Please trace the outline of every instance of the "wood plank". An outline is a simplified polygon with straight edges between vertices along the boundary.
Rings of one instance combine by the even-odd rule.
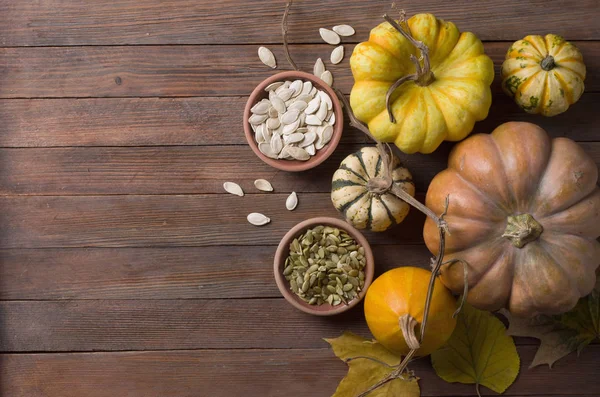
[[[339,145],[334,153],[323,165],[303,173],[284,173],[265,164],[246,146],[198,146],[176,147],[111,148],[52,148],[0,149],[0,158],[4,172],[0,174],[0,194],[37,195],[94,195],[117,194],[192,194],[223,193],[223,181],[234,181],[240,184],[247,193],[260,193],[253,185],[254,180],[260,177],[270,181],[278,193],[295,191],[305,193],[316,192],[323,193],[330,192],[332,175],[346,156],[360,149],[362,144]],[[401,155],[401,159],[411,172],[418,191],[425,193],[431,180],[437,173],[446,168],[448,155],[454,144],[446,143],[432,154]],[[600,166],[600,141],[584,144],[586,150]]]
[[[0,98],[71,97],[230,96],[248,95],[260,81],[273,74],[273,70],[264,66],[258,59],[255,45],[241,45],[205,46],[155,46],[0,48],[0,64],[5,65],[0,71]],[[581,48],[587,66],[586,89],[589,93],[600,91],[600,42],[575,42]],[[293,45],[290,50],[301,69],[311,70],[317,57],[328,58],[332,47],[321,43],[320,45]],[[496,80],[493,86],[495,92],[500,93],[499,70],[510,42],[490,42],[485,44],[486,51],[496,64]],[[347,57],[345,62],[327,66],[333,73],[336,86],[348,94],[353,83]],[[282,48],[273,48],[274,52],[280,61],[281,70],[288,70]],[[348,45],[347,52],[351,52],[353,45]]]
[[[238,395],[243,389],[244,395],[270,397],[285,395],[294,396],[309,395],[313,397],[330,396],[347,371],[347,366],[333,355],[329,348],[305,350],[210,350],[163,352],[88,353],[66,354],[0,354],[1,394],[14,397],[97,397],[128,396],[160,397],[167,396],[196,396],[229,397]],[[597,396],[597,374],[600,369],[600,346],[589,346],[577,357],[573,354],[559,361],[551,371],[548,367],[527,368],[535,353],[535,347],[519,347],[518,352],[521,358],[520,376],[504,395],[518,397],[564,397],[576,395],[583,397]],[[422,397],[463,396],[476,396],[474,385],[448,384],[434,374],[428,359],[417,360],[410,366],[419,378]],[[482,386],[481,391],[484,396],[498,395]]]
[[[219,8],[212,3],[189,0],[148,0],[141,2],[134,0],[119,0],[108,3],[95,1],[67,2],[56,0],[38,2],[3,1],[0,5],[0,44],[4,46],[128,44],[172,44],[281,43],[280,22],[285,2],[272,3],[268,6],[261,0],[240,1],[226,0],[219,2]],[[492,0],[473,2],[463,0],[447,3],[431,0],[403,1],[402,5],[409,13],[434,12],[438,17],[453,21],[462,31],[473,31],[485,40],[517,40],[529,34],[545,34],[550,31],[564,35],[570,39],[600,39],[600,30],[595,20],[598,4],[593,0],[582,0],[570,6],[567,13],[560,2],[531,3],[527,2],[500,3]],[[307,0],[295,3],[289,16],[290,41],[321,43],[317,29],[339,23],[351,23],[357,30],[357,35],[347,40],[357,40],[367,36],[369,30],[381,21],[384,12],[392,12],[389,1],[361,2]]]
[[[119,247],[160,247],[228,245],[275,245],[290,228],[301,221],[316,216],[340,217],[333,206],[328,193],[299,194],[300,204],[296,210],[289,212],[284,205],[287,194],[267,194],[239,197],[227,194],[162,196],[86,196],[60,197],[54,196],[0,197],[0,248]],[[412,244],[422,242],[421,232],[424,218],[418,211],[411,211],[403,223],[385,233],[364,233],[372,244]],[[258,228],[248,223],[246,217],[249,212],[262,212],[271,218],[271,224]],[[422,201],[423,196],[416,195]]]
[[[281,296],[273,280],[272,260],[276,246],[245,247],[233,246],[220,247],[167,248],[65,249],[0,250],[0,300],[104,299],[191,299],[268,298]],[[431,255],[424,245],[373,246],[377,265],[376,269],[377,275],[397,266],[416,266],[428,268]]]
[[[214,145],[219,144],[246,144],[241,125],[246,97],[195,97],[191,98],[110,98],[78,99],[25,99],[5,100],[0,107],[0,147],[104,146]],[[596,111],[600,98],[600,93],[588,92],[567,112],[552,118],[530,115],[521,110],[505,95],[498,93],[494,96],[494,103],[487,119],[476,124],[474,132],[489,132],[503,122],[516,120],[533,122],[541,126],[554,136],[566,136],[579,141],[596,141],[600,139],[595,128],[600,124],[600,113]],[[346,122],[342,143],[366,142],[363,134],[348,126]]]

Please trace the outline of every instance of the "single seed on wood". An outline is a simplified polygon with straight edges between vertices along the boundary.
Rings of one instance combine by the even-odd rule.
[[[250,213],[247,217],[248,222],[256,226],[261,226],[269,223],[270,222],[270,218],[260,213]]]
[[[321,58],[318,58],[313,68],[313,74],[318,77],[321,78],[321,76],[325,71],[326,70],[323,62]]]
[[[295,209],[298,203],[298,199],[297,195],[295,191],[293,191],[288,197],[286,200],[286,208],[291,211]]]
[[[255,187],[259,190],[269,192],[273,191],[273,188],[270,182],[264,179],[258,179],[254,181],[254,183]]]
[[[323,28],[319,28],[319,32],[323,40],[327,43],[332,45],[336,45],[340,43],[341,40],[339,35],[335,32],[331,30]]]
[[[351,36],[355,34],[355,31],[353,27],[349,25],[337,25],[332,28],[332,30],[338,34],[338,35],[346,37]]]
[[[259,58],[263,64],[272,68],[276,68],[276,62],[274,54],[268,48],[260,46],[258,50],[258,54]]]
[[[327,85],[332,86],[333,82],[333,77],[330,71],[325,71],[320,77]]]
[[[338,64],[343,60],[344,54],[344,49],[343,45],[341,45],[337,47],[332,51],[330,58],[332,64]]]
[[[242,189],[238,184],[231,182],[225,182],[223,185],[225,191],[231,194],[232,194],[239,196],[244,196],[244,193]]]

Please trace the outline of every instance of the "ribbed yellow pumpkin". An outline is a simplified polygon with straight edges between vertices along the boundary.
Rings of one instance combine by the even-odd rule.
[[[482,43],[472,32],[461,33],[453,23],[440,20],[430,14],[417,14],[407,21],[411,36],[428,47],[428,59],[431,72],[416,80],[403,83],[391,95],[391,107],[396,123],[392,123],[386,109],[386,95],[388,90],[399,78],[416,72],[416,66],[410,59],[410,55],[419,56],[414,45],[387,21],[371,30],[369,40],[356,46],[350,59],[350,63],[355,82],[351,94],[351,106],[358,119],[368,124],[371,133],[380,141],[393,142],[405,153],[432,153],[444,140],[455,141],[463,140],[472,130],[475,122],[486,118],[491,104],[491,84],[494,77],[493,61],[485,55]],[[424,58],[419,67],[422,71],[425,65]]]
[[[515,102],[528,113],[541,114],[545,116],[553,116],[565,111],[580,98],[584,90],[584,82],[586,71],[582,55],[576,47],[557,35],[549,34],[544,37],[537,35],[531,35],[514,43],[509,49],[501,70],[503,90],[510,96],[514,98]]]

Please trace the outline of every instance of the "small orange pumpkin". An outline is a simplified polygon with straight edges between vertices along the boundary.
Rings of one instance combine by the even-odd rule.
[[[426,196],[426,205],[437,213],[442,213],[447,195],[450,203],[446,217],[450,233],[446,238],[444,261],[461,258],[468,263],[468,302],[479,309],[496,310],[506,307],[513,315],[527,317],[539,314],[560,314],[573,308],[579,299],[592,291],[596,279],[595,272],[600,262],[600,244],[596,239],[600,234],[600,190],[597,185],[598,169],[593,159],[576,142],[563,137],[551,139],[544,130],[533,124],[521,122],[510,122],[500,126],[490,134],[477,134],[457,145],[450,154],[448,168],[437,175],[431,183]],[[455,293],[463,292],[464,283],[462,265],[449,263],[441,268],[441,281]],[[430,251],[437,255],[439,240],[438,230],[434,222],[428,219],[424,228],[424,239]]]
[[[406,355],[410,349],[401,328],[401,319],[407,315],[422,325],[424,307],[431,275],[430,271],[414,267],[401,267],[389,271],[378,277],[367,290],[364,306],[365,316],[369,328],[376,340],[389,350],[402,355]],[[450,337],[456,325],[456,320],[452,317],[456,307],[456,301],[449,290],[436,278],[424,339],[416,355],[423,356],[428,355],[442,346]],[[415,330],[416,335],[420,334]]]

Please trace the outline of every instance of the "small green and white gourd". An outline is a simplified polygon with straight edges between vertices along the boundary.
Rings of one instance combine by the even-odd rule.
[[[410,205],[389,192],[381,194],[369,191],[368,181],[373,178],[380,178],[384,176],[385,165],[379,152],[376,147],[364,147],[359,151],[348,156],[343,160],[333,177],[331,199],[336,209],[342,213],[348,222],[358,229],[366,229],[377,232],[386,230],[392,226],[401,223],[409,213]],[[394,156],[392,171],[393,183],[414,197],[415,189],[411,174],[400,162],[398,158]]]

